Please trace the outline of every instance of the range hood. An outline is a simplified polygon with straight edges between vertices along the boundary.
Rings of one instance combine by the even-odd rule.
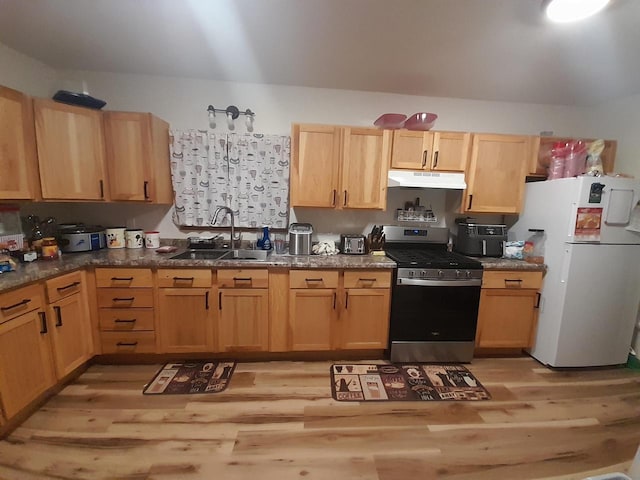
[[[464,173],[453,173],[414,171],[401,170],[389,170],[388,175],[388,187],[408,187],[429,188],[452,189],[466,189]]]

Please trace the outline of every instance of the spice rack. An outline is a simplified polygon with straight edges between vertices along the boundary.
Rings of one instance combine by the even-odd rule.
[[[433,223],[437,222],[437,218],[432,210],[428,209],[422,210],[412,210],[396,209],[396,220],[400,222],[404,221],[409,222],[414,222]]]

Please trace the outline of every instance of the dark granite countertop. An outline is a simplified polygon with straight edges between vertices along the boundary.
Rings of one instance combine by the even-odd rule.
[[[335,255],[331,256],[313,255],[286,255],[271,254],[266,261],[236,260],[173,260],[169,258],[179,253],[185,249],[167,254],[160,254],[150,249],[105,249],[94,252],[63,254],[61,258],[56,260],[40,260],[27,264],[19,264],[16,271],[0,274],[0,292],[27,284],[32,282],[49,278],[88,266],[108,266],[166,268],[266,268],[317,269],[321,268],[336,269],[391,269],[396,267],[395,262],[384,256],[364,255]]]
[[[473,257],[482,263],[484,270],[510,270],[533,271],[546,271],[546,264],[539,264],[531,263],[521,260],[504,258],[482,257]]]

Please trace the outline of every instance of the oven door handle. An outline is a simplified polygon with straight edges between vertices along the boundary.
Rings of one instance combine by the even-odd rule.
[[[438,280],[418,279],[414,279],[398,278],[396,285],[430,286],[462,287],[465,286],[481,286],[483,280],[479,279],[450,280]]]

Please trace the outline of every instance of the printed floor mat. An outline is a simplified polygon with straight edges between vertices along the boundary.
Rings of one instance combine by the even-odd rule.
[[[464,400],[488,400],[492,397],[469,370],[459,364],[335,364],[330,367],[332,395],[336,401],[421,401]]]
[[[155,376],[151,382],[144,387],[143,394],[149,395],[168,394],[184,394],[217,393],[226,389],[234,371],[236,363],[221,361],[182,361],[165,364]]]

